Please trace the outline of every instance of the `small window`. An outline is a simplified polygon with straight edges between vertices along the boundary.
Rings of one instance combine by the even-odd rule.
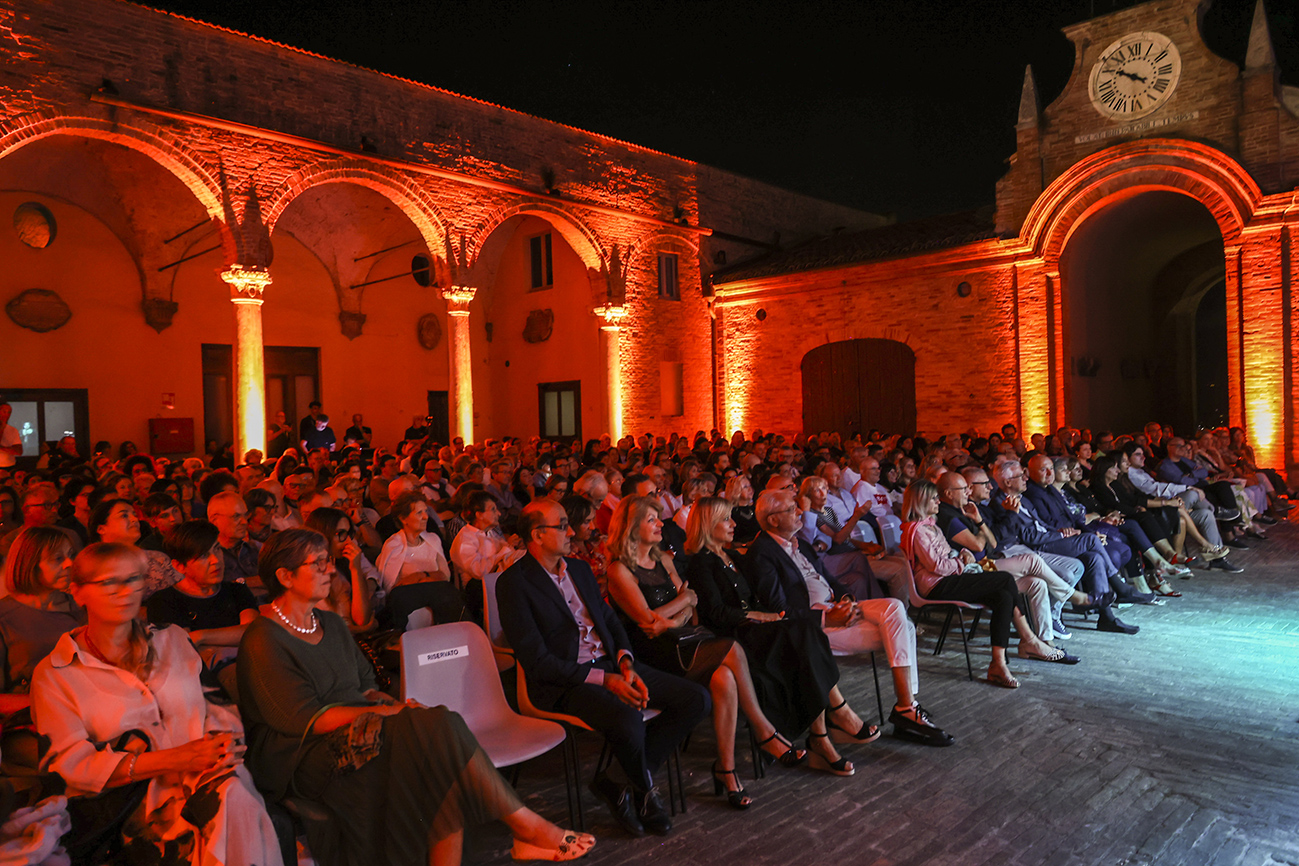
[[[581,437],[581,406],[580,381],[569,381],[565,382],[543,383],[538,384],[539,408],[539,436],[549,439],[572,439]]]
[[[553,287],[552,234],[547,233],[529,238],[531,283],[530,289],[534,291]]]
[[[675,300],[680,300],[680,295],[678,279],[678,255],[668,253],[661,253],[658,257],[658,289],[659,297]]]

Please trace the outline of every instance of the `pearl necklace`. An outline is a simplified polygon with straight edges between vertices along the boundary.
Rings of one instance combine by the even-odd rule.
[[[270,605],[279,619],[288,627],[298,633],[305,635],[315,634],[319,627],[319,623],[313,608],[311,611],[312,625],[311,629],[302,628],[297,626],[284,615],[276,602],[274,602]]]

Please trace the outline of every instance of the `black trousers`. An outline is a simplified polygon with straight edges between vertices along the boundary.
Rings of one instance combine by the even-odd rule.
[[[991,644],[995,647],[1009,647],[1010,631],[1014,611],[1017,607],[1021,612],[1027,609],[1018,590],[1014,577],[1005,572],[984,572],[980,573],[963,573],[945,577],[932,587],[925,597],[931,600],[948,600],[975,603],[990,608],[991,612],[989,624]]]
[[[625,704],[603,686],[584,683],[564,692],[554,709],[579,718],[605,737],[632,785],[643,792],[653,785],[652,776],[674,748],[711,712],[711,697],[706,689],[682,678],[639,664],[636,669],[649,691],[649,707],[661,712],[648,722],[644,722],[640,711]],[[592,665],[602,670],[617,673],[619,667],[614,659],[607,657]]]

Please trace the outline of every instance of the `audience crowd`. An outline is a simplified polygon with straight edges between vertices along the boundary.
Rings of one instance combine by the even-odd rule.
[[[674,749],[707,717],[715,733],[714,792],[738,810],[756,803],[737,774],[735,743],[741,714],[764,761],[847,777],[856,769],[839,747],[873,743],[883,732],[857,715],[842,689],[839,658],[879,653],[892,673],[891,733],[900,741],[942,747],[956,741],[922,703],[915,620],[926,605],[960,601],[983,608],[992,649],[985,682],[1014,690],[1013,659],[1068,665],[1082,661],[1060,645],[1093,613],[1100,633],[1137,635],[1118,615],[1127,605],[1166,605],[1192,569],[1240,573],[1238,559],[1290,510],[1292,492],[1279,472],[1258,465],[1241,429],[1215,429],[1185,439],[1157,422],[1126,436],[1066,428],[1021,440],[1015,428],[940,436],[720,434],[608,437],[573,443],[513,439],[436,443],[417,419],[394,451],[375,447],[359,414],[339,443],[317,403],[295,437],[281,412],[270,431],[271,455],[251,450],[238,462],[224,449],[176,462],[101,443],[87,460],[69,436],[28,471],[0,465],[0,677],[0,746],[10,827],[45,821],[43,840],[60,839],[71,862],[293,863],[300,832],[319,862],[458,863],[466,826],[501,819],[513,833],[515,859],[577,859],[596,841],[553,825],[525,807],[456,713],[396,698],[396,648],[404,629],[462,619],[480,622],[493,605],[516,661],[519,702],[527,711],[573,715],[607,739],[614,762],[590,786],[628,834],[669,834],[672,822],[654,778]]]

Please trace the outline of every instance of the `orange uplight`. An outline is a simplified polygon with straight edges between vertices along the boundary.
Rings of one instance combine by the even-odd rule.
[[[242,455],[251,449],[266,450],[266,423],[264,357],[261,307],[263,303],[262,294],[271,281],[269,273],[264,269],[243,267],[237,263],[222,273],[221,277],[231,288],[232,302],[235,306],[236,327],[235,346],[235,403],[236,455]]]

